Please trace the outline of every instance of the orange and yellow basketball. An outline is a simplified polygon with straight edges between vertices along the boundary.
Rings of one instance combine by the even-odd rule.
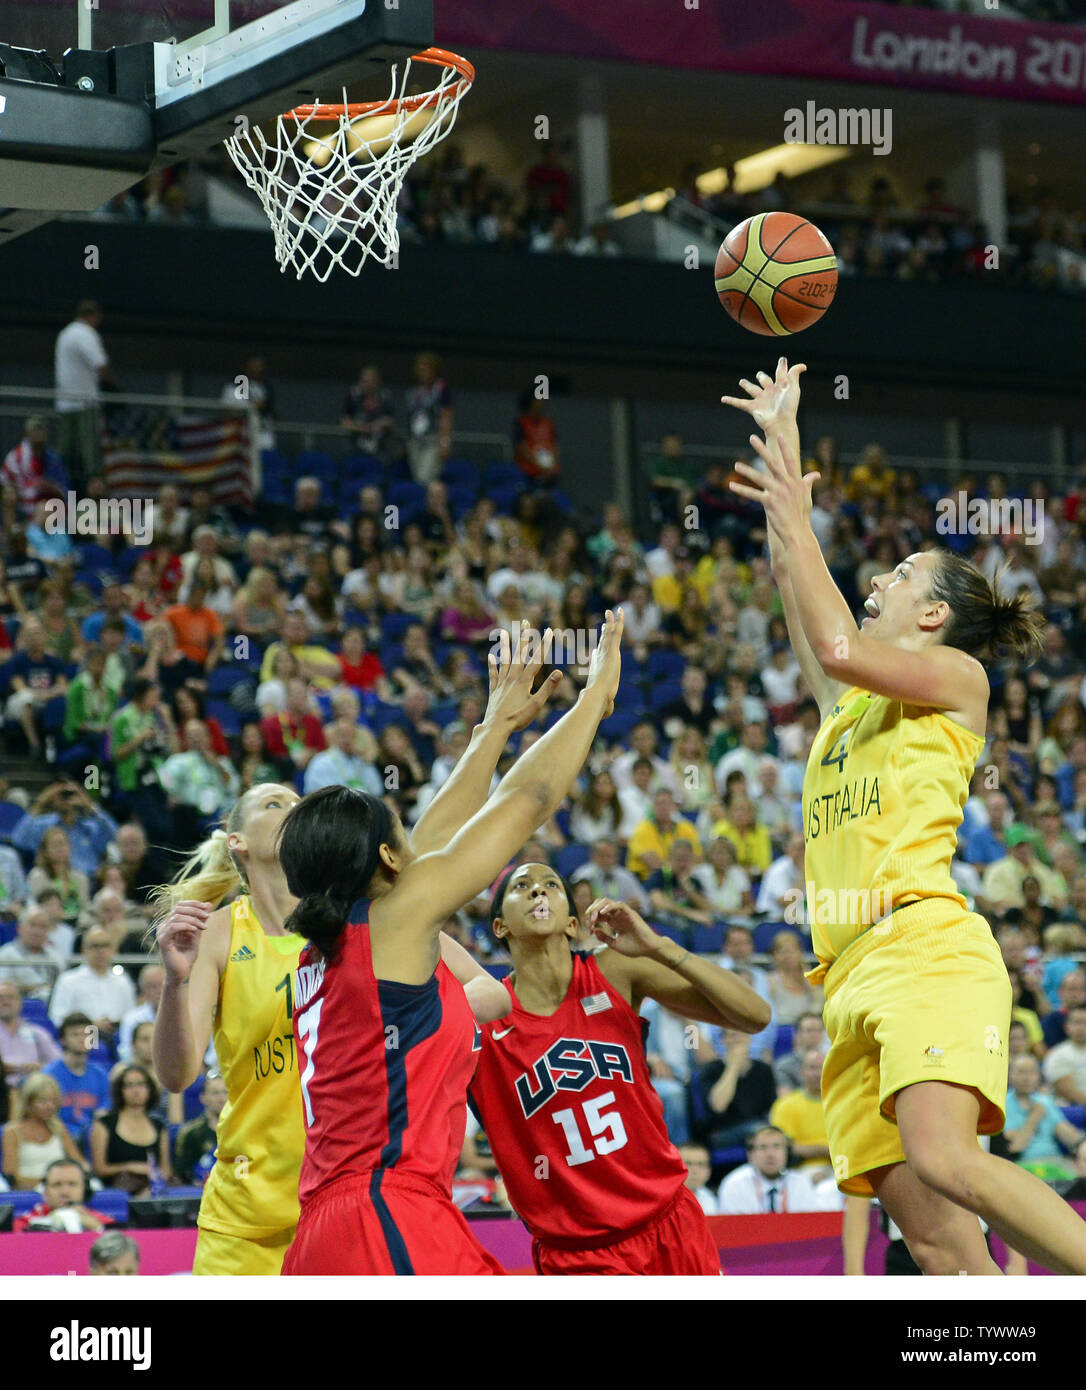
[[[721,304],[739,325],[760,335],[788,335],[804,330],[817,321],[833,301],[837,286],[836,260],[832,247],[821,231],[806,219],[791,213],[776,211],[754,215],[733,229],[721,246],[715,262],[715,285]]]

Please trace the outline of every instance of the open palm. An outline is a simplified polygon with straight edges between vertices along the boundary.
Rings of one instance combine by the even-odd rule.
[[[749,414],[763,431],[781,432],[795,427],[800,397],[799,378],[806,369],[805,364],[796,364],[790,368],[785,357],[778,359],[775,377],[771,377],[765,372],[757,372],[757,384],[746,379],[739,381],[747,395],[747,399],[724,396],[721,401]]]

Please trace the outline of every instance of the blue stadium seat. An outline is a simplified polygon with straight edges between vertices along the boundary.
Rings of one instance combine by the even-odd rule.
[[[286,456],[281,451],[268,449],[261,452],[261,467],[264,478],[271,476],[286,477],[290,474],[290,465]]]
[[[167,1125],[168,1137],[168,1151],[170,1155],[172,1165],[175,1154],[177,1137],[182,1125],[178,1123],[171,1123]]]
[[[9,842],[15,827],[26,813],[25,809],[16,803],[8,801],[0,801],[0,841]]]
[[[198,1118],[202,1113],[203,1108],[200,1097],[204,1082],[204,1078],[201,1074],[182,1094],[183,1111],[185,1122]]]
[[[99,1213],[109,1216],[119,1225],[127,1224],[129,1212],[129,1194],[119,1189],[104,1188],[90,1194],[86,1205]]]
[[[402,709],[396,705],[379,702],[372,712],[367,720],[367,724],[374,733],[379,735],[385,728],[394,723],[405,720]]]
[[[207,713],[209,717],[214,717],[219,723],[225,737],[229,738],[237,736],[241,730],[241,718],[238,712],[228,701],[217,699],[209,699],[207,703]]]
[[[723,951],[724,927],[723,923],[714,923],[709,925],[694,925],[692,941],[692,949],[695,954],[719,954]]]
[[[402,512],[417,511],[425,506],[426,491],[423,486],[413,481],[400,480],[391,483],[387,490],[385,498],[386,504],[394,505],[400,508]]]
[[[685,659],[681,653],[671,648],[661,648],[651,652],[648,657],[646,673],[647,678],[652,681],[680,679],[685,666]]]
[[[21,1018],[29,1023],[51,1028],[46,1002],[38,998],[28,997],[23,1000],[21,1012]]]
[[[312,695],[318,707],[319,715],[322,721],[326,723],[333,718],[332,700],[330,692],[322,691],[313,691]]]
[[[613,742],[622,742],[626,740],[635,725],[640,722],[643,717],[643,712],[639,706],[633,709],[617,710],[600,725],[600,732],[604,738]]]
[[[429,718],[441,728],[457,719],[457,708],[456,701],[450,700],[435,704],[430,711]]]
[[[499,462],[492,462],[486,468],[483,478],[483,484],[488,494],[496,488],[503,488],[514,487],[521,491],[525,484],[525,475],[519,467],[514,464]]]
[[[208,675],[208,696],[213,697],[221,696],[226,697],[240,682],[248,677],[251,673],[246,665],[231,663],[218,666]]]
[[[291,499],[291,488],[285,479],[277,477],[265,477],[262,486],[262,495],[264,500],[275,505],[286,505]]]
[[[782,931],[791,931],[807,950],[807,942],[803,933],[789,923],[778,920],[760,923],[755,926],[753,934],[754,950],[759,953],[766,953],[771,950],[772,942],[776,935]]]
[[[15,939],[17,932],[17,924],[14,919],[0,919],[0,946],[3,946]]]
[[[12,1206],[15,1218],[26,1216],[41,1200],[41,1194],[35,1190],[13,1190],[0,1194],[0,1200],[3,1204]]]
[[[299,477],[312,475],[322,479],[337,477],[340,471],[340,465],[332,455],[324,451],[313,450],[300,453],[295,458],[294,477]]]
[[[94,571],[112,571],[116,568],[113,553],[105,547],[94,543],[80,544],[77,548],[78,568]]]
[[[344,475],[354,479],[381,482],[386,474],[380,459],[376,456],[364,453],[349,455],[342,465]]]
[[[488,482],[486,486],[486,492],[491,498],[499,515],[507,515],[511,513],[518,496],[525,490],[523,486],[501,486],[491,487]]]
[[[555,868],[563,877],[568,877],[589,861],[590,851],[588,847],[583,845],[574,843],[562,847],[555,853]]]
[[[457,458],[449,458],[446,462],[440,475],[442,480],[448,485],[470,487],[477,491],[480,485],[481,478],[480,471],[476,465],[469,460]]]
[[[651,685],[649,692],[649,705],[653,712],[657,712],[666,705],[679,698],[682,692],[681,682],[677,680],[663,680]]]
[[[492,977],[500,981],[511,973],[511,966],[507,964],[498,964],[494,965],[485,965],[484,968]]]
[[[571,813],[568,808],[561,808],[555,814],[554,818],[557,826],[562,834],[568,838],[570,831],[570,821]]]
[[[774,1047],[774,1058],[781,1057],[791,1052],[794,1035],[794,1025],[779,1024]]]
[[[1086,1106],[1073,1105],[1059,1107],[1067,1121],[1081,1130],[1086,1130]]]
[[[729,1148],[711,1150],[710,1157],[711,1163],[714,1170],[721,1168],[730,1170],[747,1162],[747,1154],[744,1146],[734,1146]]]
[[[73,585],[80,586],[86,589],[96,598],[100,597],[102,590],[101,576],[97,571],[87,569],[78,571],[73,578]],[[5,624],[14,643],[15,635],[11,630],[11,619]]]
[[[397,642],[402,640],[408,628],[418,621],[414,615],[400,612],[386,614],[382,620],[382,641],[387,642]]]
[[[687,938],[687,933],[686,929],[672,926],[658,922],[654,922],[650,924],[655,932],[661,935],[665,936],[681,945],[685,946]]]
[[[124,577],[130,576],[141,559],[153,555],[150,547],[134,548],[126,548],[116,560],[116,571]]]

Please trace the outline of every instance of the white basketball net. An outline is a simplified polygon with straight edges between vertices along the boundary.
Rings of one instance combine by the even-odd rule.
[[[356,277],[369,258],[388,268],[395,265],[400,243],[396,205],[409,168],[446,136],[454,125],[461,99],[470,89],[474,70],[462,59],[465,71],[451,64],[452,56],[436,49],[392,67],[392,87],[388,100],[351,108],[344,90],[342,108],[313,104],[279,116],[270,138],[257,126],[224,141],[233,162],[260,201],[274,232],[276,258],[283,272],[293,266],[299,279],[308,271],[323,283],[337,266]],[[425,96],[405,97],[412,60],[442,67],[438,85]]]

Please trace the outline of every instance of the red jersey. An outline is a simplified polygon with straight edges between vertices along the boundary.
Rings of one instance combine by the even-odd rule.
[[[477,1058],[475,1020],[463,989],[442,961],[427,983],[417,986],[376,979],[373,972],[368,919],[370,900],[361,900],[352,907],[335,958],[327,964],[308,947],[302,952],[295,977],[293,1018],[307,1139],[298,1192],[303,1206],[334,1178],[385,1169],[430,1180],[451,1198],[451,1182],[463,1146],[467,1112],[466,1090]]]
[[[662,1103],[653,1086],[644,1051],[645,1022],[607,980],[592,957],[574,954],[572,983],[560,1008],[551,1016],[532,1015],[521,1008],[507,980],[514,1008],[505,1018],[482,1027],[482,1051],[469,1094],[503,1178],[513,1208],[540,1242],[572,1248],[610,1244],[655,1219],[673,1202],[686,1177],[686,1167],[667,1133]]]

